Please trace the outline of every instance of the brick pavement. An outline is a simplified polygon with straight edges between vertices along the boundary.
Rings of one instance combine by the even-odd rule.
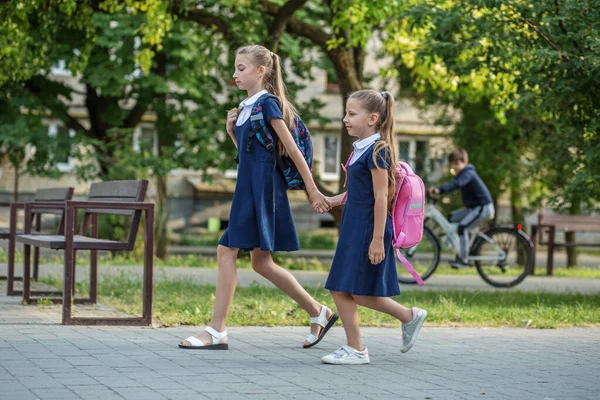
[[[600,328],[579,328],[548,330],[519,329],[443,328],[424,327],[419,342],[408,354],[399,353],[400,330],[388,328],[364,328],[363,332],[373,363],[366,366],[333,366],[320,364],[319,358],[337,348],[343,341],[343,330],[338,324],[317,348],[305,350],[300,347],[309,327],[230,327],[230,351],[185,351],[177,348],[178,340],[198,331],[197,327],[152,328],[118,327],[67,327],[59,325],[59,307],[22,306],[15,300],[0,296],[0,399],[62,399],[144,399],[307,399],[506,399],[575,400],[600,398]]]

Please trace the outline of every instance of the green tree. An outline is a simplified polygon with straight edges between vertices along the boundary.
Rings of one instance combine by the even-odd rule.
[[[70,154],[71,140],[67,135],[61,142],[48,140],[48,129],[42,123],[41,117],[43,110],[36,98],[32,96],[17,85],[4,85],[0,95],[0,149],[0,160],[7,159],[14,170],[13,199],[18,201],[20,176],[25,173],[53,178],[59,177],[60,173],[57,167],[58,162]]]
[[[469,108],[487,104],[498,122],[504,125],[502,137],[479,150],[492,157],[497,153],[496,143],[507,143],[516,138],[507,158],[514,156],[513,162],[526,161],[530,163],[529,176],[540,184],[540,193],[556,206],[573,212],[600,200],[600,91],[600,2],[596,0],[578,1],[543,0],[533,3],[519,0],[510,2],[463,0],[449,1],[435,0],[419,1],[413,0],[402,3],[398,10],[400,19],[387,30],[386,49],[400,60],[400,69],[408,71],[415,92],[431,102],[438,101],[451,103],[468,115]],[[465,131],[457,130],[457,141],[466,141]],[[505,178],[515,180],[514,172],[506,169]],[[508,185],[516,191],[520,186],[518,179]]]

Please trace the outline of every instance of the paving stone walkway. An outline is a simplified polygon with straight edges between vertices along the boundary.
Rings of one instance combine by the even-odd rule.
[[[230,327],[230,351],[185,351],[177,348],[177,340],[197,332],[199,327],[154,328],[150,327],[67,327],[58,324],[61,309],[56,306],[23,306],[15,299],[0,295],[0,399],[20,400],[119,399],[143,400],[162,399],[266,399],[378,399],[514,399],[567,400],[598,399],[600,395],[600,328],[581,328],[546,330],[518,329],[444,328],[424,327],[419,342],[409,353],[400,354],[400,330],[388,328],[363,328],[364,340],[371,353],[372,364],[360,366],[333,366],[321,364],[319,358],[343,344],[343,329],[337,325],[315,349],[303,350],[301,344],[309,327]],[[108,311],[99,306],[98,312]]]

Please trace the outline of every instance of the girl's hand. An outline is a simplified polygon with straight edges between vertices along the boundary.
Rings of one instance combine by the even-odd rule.
[[[318,213],[322,214],[330,210],[331,206],[330,199],[323,195],[319,190],[316,189],[308,193],[309,199],[311,203],[314,210]]]
[[[226,130],[229,135],[233,135],[234,133],[234,127],[238,117],[239,113],[239,109],[238,108],[234,108],[230,110],[229,110],[227,114]]]
[[[316,202],[312,202],[311,204],[313,208],[314,211],[320,214],[323,214],[327,212],[328,210],[324,207],[320,205]],[[335,206],[334,205],[331,197],[325,197],[329,203],[330,205],[330,209]]]
[[[383,238],[373,238],[369,248],[369,258],[372,264],[376,265],[380,263],[385,259],[384,242]]]

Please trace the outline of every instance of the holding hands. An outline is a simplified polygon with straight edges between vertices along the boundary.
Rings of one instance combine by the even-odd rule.
[[[323,195],[319,190],[316,188],[308,193],[309,199],[313,208],[317,213],[322,214],[329,211],[332,207],[331,199]]]

